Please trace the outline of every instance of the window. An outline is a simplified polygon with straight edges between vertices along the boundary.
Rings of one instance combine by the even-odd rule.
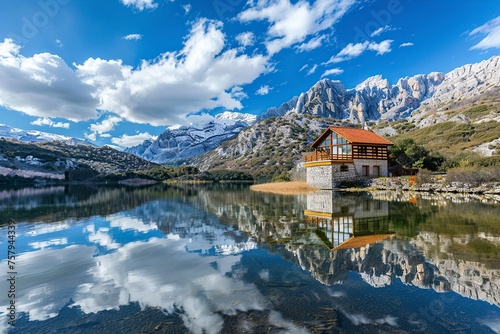
[[[362,176],[369,176],[369,166],[367,165],[363,165],[362,168]]]
[[[359,149],[359,155],[367,155],[367,147],[365,146],[361,146],[357,149]]]
[[[348,172],[349,170],[348,165],[341,165],[340,167],[340,171],[343,172]]]
[[[373,173],[375,177],[379,177],[381,176],[380,171],[380,166],[373,166]]]

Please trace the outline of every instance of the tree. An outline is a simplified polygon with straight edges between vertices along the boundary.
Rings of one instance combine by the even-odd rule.
[[[393,165],[395,164],[399,164],[406,168],[425,168],[432,171],[436,171],[444,161],[444,158],[438,154],[432,153],[423,146],[418,144],[411,138],[396,140],[393,146],[389,148],[390,156]]]

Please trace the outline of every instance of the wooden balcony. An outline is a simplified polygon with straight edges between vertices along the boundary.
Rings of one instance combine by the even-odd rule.
[[[316,152],[312,152],[304,154],[304,162],[323,161],[336,161],[343,162],[352,161],[352,155],[348,154],[330,154],[326,152],[314,151]]]

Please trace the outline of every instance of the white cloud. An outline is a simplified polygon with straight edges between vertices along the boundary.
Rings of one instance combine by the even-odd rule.
[[[127,135],[125,134],[120,137],[110,139],[113,143],[122,147],[130,147],[135,146],[141,144],[146,140],[151,140],[153,141],[157,139],[157,136],[152,135],[147,132],[143,133],[141,133],[134,135]]]
[[[306,64],[304,65],[303,65],[299,71],[300,72],[310,67],[308,66],[310,65]]]
[[[331,58],[327,63],[337,63],[346,60],[354,58],[360,56],[366,49],[369,43],[369,42],[365,41],[364,43],[355,43],[357,44],[350,43],[339,52],[336,56]]]
[[[113,116],[111,116],[99,123],[91,124],[90,126],[90,130],[94,133],[100,135],[106,134],[108,132],[114,129],[115,126],[123,120],[119,117]]]
[[[222,23],[205,19],[201,19],[194,23],[189,36],[184,43],[183,49],[177,52],[168,52],[161,55],[153,61],[143,61],[136,70],[122,64],[121,60],[88,59],[83,65],[76,65],[78,74],[84,82],[93,86],[97,89],[101,104],[99,108],[119,115],[130,122],[147,123],[160,126],[170,124],[185,124],[185,117],[204,109],[208,110],[221,107],[231,110],[243,108],[240,99],[246,95],[237,87],[252,82],[262,74],[269,71],[268,57],[257,54],[251,56],[239,53],[237,49],[224,50],[225,44],[225,37],[221,29]]]
[[[345,71],[339,68],[334,68],[332,69],[326,70],[322,75],[321,77],[336,75],[342,74]]]
[[[260,0],[256,1],[249,1],[250,8],[246,9],[238,15],[238,19],[243,22],[248,22],[258,20],[264,20],[268,21],[270,25],[267,34],[268,39],[265,44],[269,54],[272,55],[283,49],[298,43],[303,43],[310,35],[314,35],[324,30],[329,29],[346,13],[355,2],[354,0],[340,0],[336,1],[326,0],[317,0],[311,5],[308,1],[300,0],[294,4],[287,0]]]
[[[414,46],[414,43],[410,42],[405,42],[407,43],[403,43],[398,47],[402,48],[400,47],[409,47]]]
[[[57,39],[56,38],[55,42],[58,47],[63,47],[64,45],[61,40]]]
[[[35,54],[31,57],[25,57],[20,54],[20,46],[16,45],[12,39],[5,39],[0,45],[0,105],[7,108],[22,112],[29,115],[39,117],[60,117],[75,121],[88,120],[97,116],[96,109],[99,103],[95,95],[95,88],[81,82],[74,72],[59,56],[48,53]]]
[[[316,63],[312,68],[311,67],[307,73],[307,76],[314,74],[318,67],[318,66]]]
[[[137,40],[135,41],[142,39],[142,35],[140,34],[130,34],[125,36],[124,35],[123,39],[128,40]]]
[[[182,8],[183,8],[185,12],[185,16],[186,15],[190,12],[192,8],[191,4],[186,4],[188,5],[183,5]]]
[[[313,38],[306,43],[300,44],[302,45],[297,46],[297,49],[299,52],[310,51],[319,47],[322,45],[322,41],[327,37],[324,35],[322,35],[315,38]]]
[[[96,141],[97,139],[97,135],[94,133],[89,133],[91,134],[85,133],[84,135],[86,139],[90,140],[91,141]]]
[[[257,95],[265,95],[269,94],[270,90],[272,90],[272,88],[267,85],[263,85],[265,86],[261,86],[256,92]]]
[[[68,129],[70,128],[70,124],[68,123],[59,122],[55,122],[51,119],[47,117],[42,117],[44,118],[39,118],[36,120],[30,123],[30,124],[40,126],[47,126],[57,128],[63,128]]]
[[[393,41],[394,40],[384,40],[383,42],[377,43],[373,42],[368,45],[368,50],[376,51],[377,53],[377,55],[383,55],[383,54],[391,52],[391,45]]]
[[[392,30],[391,26],[386,25],[386,26],[378,28],[378,29],[373,32],[370,36],[371,38],[378,36],[384,32]]]
[[[241,33],[236,36],[236,40],[243,46],[250,46],[254,45],[255,41],[255,35],[251,32],[245,32]]]
[[[394,40],[385,40],[379,43],[366,41],[362,43],[355,43],[357,44],[350,43],[335,56],[331,57],[329,61],[325,64],[333,63],[337,63],[358,57],[367,50],[376,51],[378,55],[382,55],[386,53],[391,52],[391,44]]]
[[[484,35],[483,39],[478,43],[471,47],[470,50],[478,49],[485,50],[491,48],[500,48],[500,16],[487,22],[483,25],[475,29],[469,34],[470,36],[479,35]]]
[[[127,6],[131,7],[135,7],[137,10],[142,11],[146,9],[155,9],[159,6],[158,5],[154,0],[121,0],[122,3]]]

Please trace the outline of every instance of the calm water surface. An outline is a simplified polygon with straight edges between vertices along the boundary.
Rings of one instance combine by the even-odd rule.
[[[124,187],[61,187],[0,190],[0,331],[15,333],[410,333],[500,333],[500,204],[477,198],[398,194],[394,193],[352,194],[323,191],[310,195],[284,196],[250,192],[247,185],[210,185],[204,186],[128,188]],[[8,325],[9,285],[7,222],[10,218],[16,221],[15,300],[17,318],[15,327]]]

